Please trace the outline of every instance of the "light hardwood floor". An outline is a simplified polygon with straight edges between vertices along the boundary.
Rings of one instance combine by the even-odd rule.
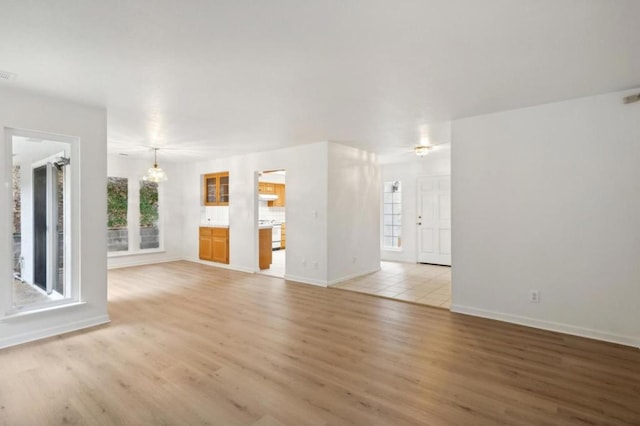
[[[640,350],[451,313],[443,310],[355,293],[297,284],[258,274],[253,275],[187,262],[172,263],[116,270],[109,272],[111,324],[0,351],[0,425],[78,424],[83,425],[207,424],[224,425],[506,425],[640,424]]]

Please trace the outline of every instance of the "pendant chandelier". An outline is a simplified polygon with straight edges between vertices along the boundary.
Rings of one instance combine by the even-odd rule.
[[[154,152],[154,162],[153,167],[149,168],[147,172],[143,177],[143,180],[156,183],[167,181],[167,176],[165,172],[158,166],[157,161],[157,154],[158,148],[153,148]]]

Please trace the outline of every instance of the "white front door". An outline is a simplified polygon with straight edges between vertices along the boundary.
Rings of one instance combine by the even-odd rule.
[[[418,262],[445,265],[451,266],[451,201],[450,176],[420,177],[417,183],[418,198],[417,221]]]

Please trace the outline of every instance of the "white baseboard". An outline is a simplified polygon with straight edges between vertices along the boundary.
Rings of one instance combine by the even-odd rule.
[[[373,273],[380,271],[381,267],[378,267],[371,270],[363,272],[353,274],[329,281],[326,286],[331,286],[339,283],[345,281]]]
[[[224,264],[216,262],[207,261],[196,258],[190,258],[184,257],[177,260],[182,260],[201,264],[216,267],[223,269],[227,269],[236,271],[241,272],[250,273],[252,274],[256,272],[252,269],[230,264]]]
[[[640,348],[640,338],[635,338],[630,336],[626,336],[590,329],[559,323],[515,315],[487,310],[452,303],[450,311],[452,312],[487,318],[520,325],[556,332],[583,337]]]
[[[144,260],[140,260],[136,261],[119,263],[115,265],[108,265],[108,269],[115,269],[131,267],[142,266],[147,265],[164,263],[177,261],[184,260],[180,256],[175,258],[150,259]],[[116,257],[113,259],[122,259],[122,257]]]
[[[68,323],[62,324],[47,328],[23,333],[6,338],[0,339],[0,349],[26,343],[37,340],[71,332],[108,323],[110,322],[108,315],[101,315],[99,316],[85,319]]]
[[[311,278],[302,277],[288,274],[284,276],[284,280],[292,281],[305,284],[308,284],[321,287],[327,287],[327,283],[326,281],[310,279]]]

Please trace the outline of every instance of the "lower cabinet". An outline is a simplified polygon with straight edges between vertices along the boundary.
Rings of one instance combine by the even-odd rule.
[[[259,269],[269,269],[272,262],[272,228],[265,228],[263,229],[259,229]]]
[[[281,226],[281,249],[285,249],[286,247],[286,225],[284,222]]]
[[[229,262],[229,228],[199,227],[199,259],[228,264]]]

